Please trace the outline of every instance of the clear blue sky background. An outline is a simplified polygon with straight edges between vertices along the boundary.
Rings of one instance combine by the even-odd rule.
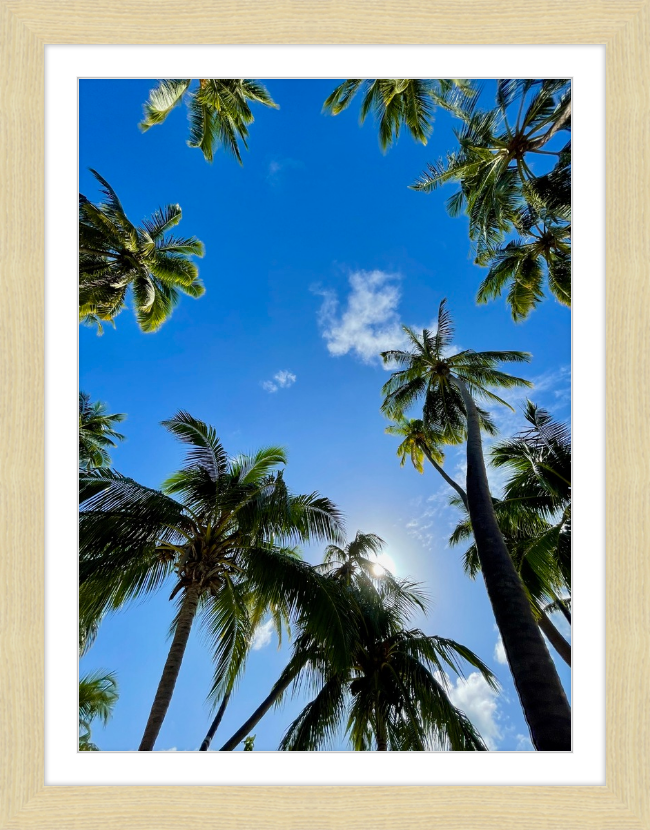
[[[286,445],[290,457],[285,477],[293,492],[321,491],[345,511],[350,538],[358,529],[381,535],[398,574],[422,580],[431,598],[430,615],[414,624],[469,646],[496,671],[504,690],[494,697],[476,675],[453,685],[452,698],[469,715],[495,750],[531,749],[527,731],[507,666],[500,662],[493,617],[482,581],[472,582],[461,571],[462,548],[450,549],[447,543],[457,513],[447,505],[448,488],[431,468],[421,476],[396,460],[397,439],[384,434],[380,388],[389,376],[374,355],[398,339],[400,321],[421,328],[434,320],[440,300],[446,296],[457,327],[456,343],[462,348],[528,350],[534,357],[519,373],[537,383],[529,397],[565,421],[569,418],[570,360],[570,312],[549,298],[523,324],[515,325],[503,300],[477,307],[474,298],[484,271],[471,263],[466,218],[448,218],[444,205],[454,187],[427,196],[407,189],[427,164],[455,146],[450,116],[439,110],[428,146],[418,145],[405,133],[386,155],[381,154],[374,124],[357,125],[358,104],[336,118],[321,114],[322,103],[338,81],[266,80],[280,111],[257,107],[243,168],[221,151],[209,166],[199,150],[187,147],[186,109],[178,106],[165,123],[142,135],[136,127],[153,80],[80,81],[80,192],[98,201],[97,183],[87,169],[93,167],[114,186],[131,220],[138,224],[159,206],[179,202],[184,213],[177,232],[200,237],[207,249],[199,269],[208,291],[199,301],[184,297],[170,320],[155,335],[140,334],[129,308],[99,338],[91,328],[80,329],[80,387],[113,411],[126,413],[125,441],[112,455],[115,469],[153,487],[178,467],[183,451],[158,423],[181,408],[214,425],[228,452],[235,454],[270,444]],[[120,698],[108,727],[94,726],[93,739],[104,751],[137,749],[166,657],[172,611],[169,586],[105,620],[94,646],[81,662],[81,673],[101,667],[118,673]],[[212,719],[206,699],[211,679],[211,656],[196,625],[156,749],[197,750]],[[260,637],[212,747],[217,749],[263,699],[285,664],[288,651]],[[256,728],[256,750],[275,750],[287,725],[305,703],[296,697],[270,713]],[[521,395],[509,396],[518,413],[493,412],[506,436],[521,427]],[[447,456],[447,470],[462,478],[462,452],[453,450]],[[321,561],[321,547],[303,551],[309,562]],[[558,659],[559,674],[569,692],[569,669]],[[273,376],[288,371],[296,380],[281,386]],[[486,83],[483,95],[493,101],[493,84]]]

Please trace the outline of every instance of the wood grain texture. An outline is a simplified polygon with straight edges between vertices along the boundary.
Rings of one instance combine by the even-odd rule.
[[[650,0],[549,0],[545,2],[484,0],[373,0],[306,2],[302,0],[227,0],[179,3],[168,0],[0,2],[0,263],[5,306],[0,317],[0,431],[0,583],[3,592],[0,607],[0,830],[93,828],[237,830],[263,828],[283,830],[365,828],[500,830],[650,830],[650,615],[647,541],[650,537],[650,513],[647,502],[650,455],[647,421],[650,283],[647,264],[650,247],[650,66]],[[50,43],[379,43],[605,43],[607,47],[607,397],[608,401],[607,506],[607,775],[605,787],[370,787],[212,787],[43,787],[43,260],[43,85],[44,45]]]

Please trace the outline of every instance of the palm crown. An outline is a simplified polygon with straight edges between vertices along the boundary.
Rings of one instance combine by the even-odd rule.
[[[511,388],[532,385],[529,381],[505,373],[495,368],[502,362],[527,362],[529,353],[517,351],[496,351],[476,352],[468,349],[450,355],[454,332],[451,318],[444,299],[439,306],[437,330],[435,334],[425,329],[420,338],[411,328],[403,327],[412,344],[412,351],[390,350],[382,353],[383,362],[403,367],[393,373],[382,389],[385,398],[382,409],[390,417],[399,417],[417,401],[423,399],[423,421],[428,430],[433,430],[447,443],[460,443],[466,434],[466,412],[462,396],[455,379],[462,381],[472,397],[500,403],[513,409],[508,403],[491,391],[489,387]],[[481,428],[494,435],[495,428],[487,413],[477,407]]]
[[[549,412],[527,400],[523,415],[530,425],[510,440],[498,442],[492,449],[492,464],[497,467],[506,467],[512,474],[505,488],[505,498],[512,499],[537,498],[537,507],[552,511],[563,509],[570,503],[571,481],[571,440],[568,426],[553,419]]]
[[[508,471],[510,475],[504,487],[504,507],[533,514],[547,524],[536,533],[528,533],[525,553],[529,566],[541,570],[547,562],[555,581],[555,590],[571,591],[571,438],[568,426],[553,419],[549,412],[528,401],[523,413],[530,426],[510,440],[499,442],[492,448],[491,463]]]
[[[158,210],[138,228],[130,222],[114,190],[96,171],[90,170],[100,183],[105,203],[95,205],[80,193],[79,200],[80,223],[79,228],[79,315],[82,322],[97,325],[100,332],[102,321],[112,321],[126,305],[127,291],[131,288],[134,310],[139,327],[145,332],[154,332],[168,319],[179,300],[179,291],[197,299],[206,291],[198,276],[198,267],[189,257],[204,255],[204,245],[195,237],[179,237],[167,233],[181,221],[182,213],[180,205],[169,205]]]
[[[211,162],[216,149],[220,147],[234,156],[241,165],[242,161],[239,141],[247,148],[248,125],[254,121],[249,102],[254,102],[273,108],[278,108],[265,87],[257,81],[249,79],[199,79],[199,87],[190,91],[191,79],[166,79],[161,81],[158,87],[151,90],[149,99],[144,106],[144,119],[139,126],[144,131],[163,122],[172,109],[180,103],[184,96],[187,100],[190,125],[189,147],[200,147],[206,160]]]
[[[90,397],[87,393],[79,392],[79,464],[88,468],[106,466],[110,464],[110,458],[107,451],[107,447],[117,447],[117,441],[124,440],[124,436],[115,430],[115,425],[124,420],[126,416],[121,413],[107,414],[105,404],[98,401],[91,405]]]
[[[459,182],[460,190],[451,196],[447,204],[451,215],[458,215],[464,208],[470,220],[470,236],[476,246],[476,263],[492,267],[479,289],[478,302],[485,302],[498,296],[509,285],[507,300],[515,320],[524,319],[543,297],[544,269],[552,293],[563,305],[570,305],[570,142],[557,151],[549,151],[545,145],[561,130],[570,130],[571,97],[569,83],[564,80],[522,81],[502,80],[498,82],[496,108],[489,111],[478,111],[475,98],[456,107],[455,112],[464,123],[456,133],[460,146],[458,151],[428,168],[411,187],[416,190],[431,192],[447,182]],[[556,157],[556,165],[547,173],[538,176],[533,172],[531,156]],[[511,232],[518,234],[504,246],[505,235]]]
[[[91,741],[91,725],[93,720],[97,719],[106,724],[110,718],[118,698],[118,687],[116,678],[114,673],[104,673],[101,670],[84,675],[79,682],[79,751],[95,751],[99,748]]]
[[[436,462],[442,463],[444,459],[444,454],[440,447],[443,437],[442,435],[426,428],[422,419],[409,419],[403,416],[398,416],[395,422],[384,429],[387,434],[398,436],[403,439],[397,450],[397,455],[400,460],[400,466],[404,466],[409,457],[414,467],[421,475],[424,471],[423,463],[425,456],[431,456]]]

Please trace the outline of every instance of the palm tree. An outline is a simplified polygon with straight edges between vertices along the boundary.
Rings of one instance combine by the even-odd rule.
[[[83,676],[79,682],[79,751],[97,751],[98,747],[91,741],[91,724],[93,720],[100,719],[105,725],[111,717],[114,706],[118,698],[118,690],[117,681],[114,673],[103,674],[103,669]]]
[[[384,153],[397,141],[402,126],[406,127],[416,141],[426,144],[432,131],[433,114],[437,105],[454,110],[458,100],[471,100],[475,94],[469,82],[457,79],[348,79],[338,86],[324,102],[323,111],[336,116],[349,106],[358,91],[364,90],[359,122],[363,123],[369,114],[373,114],[378,125],[380,146]]]
[[[150,218],[137,227],[130,222],[114,190],[96,171],[90,170],[99,182],[106,201],[96,206],[80,193],[79,256],[79,315],[82,322],[96,326],[101,333],[103,320],[112,322],[125,307],[127,294],[130,288],[136,318],[141,331],[154,332],[168,319],[179,300],[179,291],[195,298],[202,296],[205,289],[198,276],[198,269],[191,256],[203,256],[204,246],[196,237],[171,236],[168,232],[181,221],[182,213],[179,205],[169,205],[156,211]]]
[[[107,447],[117,447],[117,441],[123,441],[125,437],[114,429],[115,425],[125,419],[126,415],[121,413],[107,414],[105,404],[98,401],[91,405],[90,395],[80,391],[79,396],[79,465],[88,469],[110,465],[110,458],[107,451]]]
[[[426,427],[421,419],[408,419],[402,415],[397,417],[394,423],[385,429],[386,433],[404,438],[397,450],[397,455],[400,460],[400,466],[404,466],[409,457],[414,467],[422,475],[424,471],[423,462],[425,457],[451,487],[456,491],[464,505],[467,506],[467,500],[466,493],[459,484],[448,475],[441,465],[444,460],[444,453],[440,447],[444,436]]]
[[[165,79],[160,81],[159,86],[151,90],[149,99],[144,106],[144,119],[139,126],[143,132],[164,121],[170,112],[185,96],[188,107],[190,126],[189,146],[200,148],[208,162],[212,161],[215,150],[220,147],[233,155],[242,164],[239,141],[247,148],[248,125],[255,121],[248,102],[255,102],[271,108],[278,108],[266,89],[259,81],[248,79],[199,79],[198,89],[189,90],[192,79]]]
[[[412,405],[423,399],[423,420],[426,425],[440,433],[444,440],[454,443],[464,436],[467,442],[467,468],[466,489],[470,518],[485,583],[534,745],[539,750],[571,750],[571,718],[569,705],[555,668],[533,616],[529,602],[498,525],[488,484],[481,442],[480,417],[473,396],[510,406],[487,387],[511,388],[531,385],[528,381],[506,374],[497,368],[501,362],[527,362],[529,354],[517,351],[476,352],[465,350],[453,355],[449,354],[453,339],[453,323],[443,300],[439,307],[437,332],[433,334],[425,329],[420,337],[408,327],[404,329],[412,344],[412,351],[393,350],[382,353],[383,361],[403,367],[393,373],[383,388],[385,398],[382,410],[390,417],[399,417]]]
[[[515,321],[524,320],[542,299],[545,271],[550,291],[561,304],[571,306],[570,256],[571,164],[570,142],[558,150],[549,150],[547,144],[559,131],[570,130],[571,99],[569,82],[565,80],[510,80],[499,80],[497,87],[497,107],[488,111],[477,110],[477,98],[461,103],[454,110],[464,124],[456,133],[460,149],[435,164],[431,164],[411,188],[428,193],[451,181],[460,183],[460,188],[447,202],[450,215],[459,215],[464,209],[470,219],[470,238],[476,245],[476,264],[491,266],[488,275],[481,285],[477,299],[481,304],[497,297],[509,286],[508,301]],[[531,157],[553,157],[556,165],[548,172],[540,176],[533,172]],[[504,245],[505,235],[511,232],[518,234]]]
[[[282,545],[288,540],[341,539],[342,519],[334,504],[315,493],[295,496],[288,491],[279,466],[287,462],[283,449],[269,446],[252,455],[229,458],[213,428],[182,411],[162,424],[188,448],[186,464],[164,482],[160,491],[151,489],[110,470],[93,470],[81,477],[80,550],[80,618],[93,619],[133,598],[155,590],[173,575],[175,583],[169,599],[177,598],[177,611],[172,627],[173,639],[139,750],[152,750],[171,699],[194,619],[199,612],[210,639],[216,666],[212,693],[227,689],[249,646],[251,635],[250,595],[266,606],[287,607],[291,613],[309,606],[311,623],[329,643],[347,641],[346,612],[329,581],[295,557],[295,552]]]
[[[327,573],[333,578],[339,580],[348,587],[351,583],[353,576],[359,571],[363,571],[370,579],[377,575],[377,562],[367,557],[376,555],[381,549],[384,543],[382,539],[374,534],[365,534],[358,530],[353,541],[342,547],[334,544],[329,545],[325,550],[323,563],[318,569]]]
[[[288,729],[279,748],[285,750],[318,750],[339,731],[347,715],[347,731],[354,750],[369,750],[373,741],[378,750],[421,750],[431,748],[463,750],[485,750],[484,743],[465,715],[450,703],[445,686],[446,669],[460,673],[459,657],[479,669],[490,685],[495,685],[490,670],[468,649],[450,640],[427,636],[417,629],[406,630],[405,624],[412,610],[425,610],[424,598],[416,585],[390,576],[373,577],[372,564],[362,553],[376,553],[381,541],[375,535],[358,533],[354,541],[337,552],[328,548],[324,566],[329,568],[330,578],[344,586],[355,609],[354,642],[348,663],[341,668],[333,666],[317,637],[304,630],[296,641],[290,661],[268,697],[253,715],[221,749],[231,751],[293,682],[299,689],[302,676],[307,675],[315,696]]]

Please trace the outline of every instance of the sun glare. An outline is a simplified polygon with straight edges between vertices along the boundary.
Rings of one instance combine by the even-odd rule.
[[[387,553],[381,553],[375,557],[376,560],[373,566],[373,573],[375,577],[382,577],[387,571],[394,576],[396,575],[396,568],[394,560]]]

